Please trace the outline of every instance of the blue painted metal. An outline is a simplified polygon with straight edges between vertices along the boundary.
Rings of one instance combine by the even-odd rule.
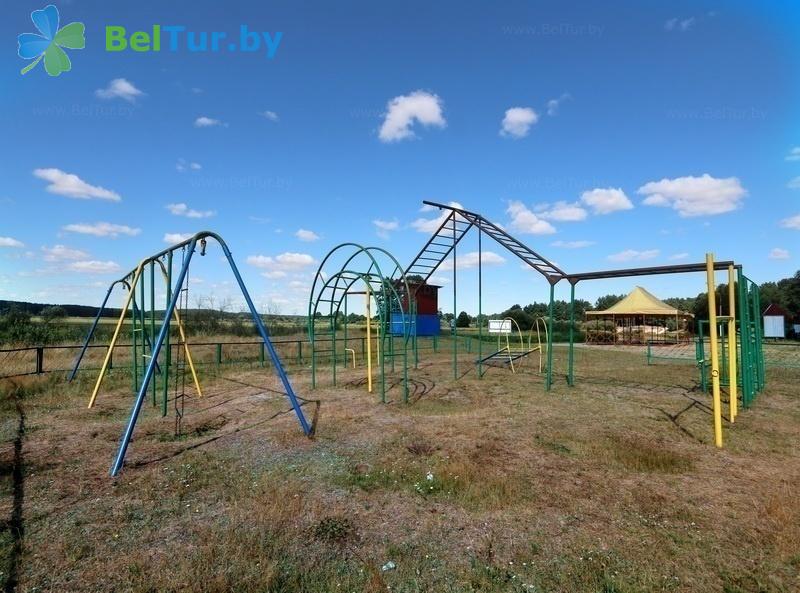
[[[183,246],[188,245],[187,253],[174,286],[180,287],[184,283],[198,240],[205,242],[206,237],[213,237],[221,246],[244,297],[252,316],[271,358],[273,365],[283,384],[289,399],[306,436],[312,435],[312,428],[304,416],[302,409],[271,341],[262,319],[258,314],[236,266],[231,253],[223,239],[214,233],[202,232],[185,241],[155,255],[150,259],[156,259]],[[152,356],[147,366],[141,383],[127,424],[120,442],[119,448],[110,472],[112,476],[117,476],[123,467],[125,457],[134,429],[155,370],[157,360],[169,329],[169,321],[174,314],[181,290],[173,290],[157,339],[153,345]]]
[[[402,336],[410,331],[412,336],[428,336],[439,335],[441,331],[441,327],[440,320],[438,315],[419,315],[405,316],[405,322],[401,313],[392,313],[391,318],[391,334],[395,336]],[[410,326],[405,329],[404,324]]]

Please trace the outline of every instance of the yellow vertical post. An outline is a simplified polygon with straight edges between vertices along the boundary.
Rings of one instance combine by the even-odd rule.
[[[707,281],[708,295],[709,327],[712,385],[713,419],[714,429],[714,440],[717,447],[723,447],[720,387],[718,345],[718,330],[717,321],[714,264],[714,257],[712,253],[706,253],[706,260]]]
[[[729,265],[728,270],[728,294],[729,316],[728,326],[729,376],[729,410],[730,420],[733,424],[738,413],[737,364],[737,349],[736,326],[735,301],[735,282],[734,269],[733,265]]]
[[[122,326],[135,291],[143,268],[143,262],[136,268],[133,280],[123,306],[102,366],[89,402],[87,407],[92,408],[96,399],[101,384],[105,374],[120,332]]]
[[[373,389],[372,384],[372,367],[371,344],[371,297],[369,284],[367,282],[366,293],[366,316],[367,320],[366,331],[366,343],[367,351],[366,355],[367,361],[367,378],[368,392],[372,393]]]

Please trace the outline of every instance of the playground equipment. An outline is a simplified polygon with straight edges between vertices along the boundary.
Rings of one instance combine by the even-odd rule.
[[[547,335],[547,325],[541,317],[536,318],[534,326],[530,329],[526,343],[519,325],[513,318],[508,317],[500,320],[488,320],[488,334],[497,334],[497,350],[488,356],[477,359],[476,363],[482,366],[493,366],[498,363],[508,366],[512,372],[516,375],[515,361],[520,361],[534,352],[539,352],[539,373],[541,373],[543,364],[541,335],[540,330],[540,322],[544,329],[545,335]],[[516,339],[513,346],[509,336],[513,333],[513,327],[515,327],[520,347],[516,347]],[[536,330],[537,340],[537,345],[533,347],[532,340],[534,328]],[[505,340],[505,346],[501,345],[503,336]],[[483,369],[481,376],[489,369]]]
[[[331,365],[332,384],[336,385],[340,354],[344,354],[343,367],[347,365],[346,354],[352,352],[355,367],[355,351],[347,346],[352,337],[348,330],[348,300],[352,297],[364,297],[366,313],[365,357],[368,393],[373,391],[373,322],[375,326],[374,352],[379,372],[379,389],[381,402],[386,402],[387,382],[387,364],[394,373],[398,359],[402,369],[402,395],[404,403],[408,401],[408,381],[409,347],[414,348],[415,362],[417,358],[413,311],[404,308],[404,296],[411,294],[408,283],[398,261],[387,251],[378,247],[366,247],[353,243],[343,243],[331,250],[322,261],[315,275],[309,300],[308,327],[311,350],[312,388],[316,388],[320,355],[327,354]],[[373,320],[373,302],[377,318]]]
[[[139,381],[136,369],[137,351],[134,345],[134,380],[137,394],[116,455],[110,471],[112,476],[118,475],[123,466],[126,454],[141,410],[157,368],[162,374],[164,389],[164,397],[162,401],[162,414],[166,414],[167,396],[170,368],[172,364],[169,341],[171,322],[173,318],[181,325],[178,307],[186,311],[188,299],[188,270],[199,243],[201,256],[206,255],[207,239],[212,238],[220,245],[271,360],[272,365],[282,384],[303,431],[308,436],[313,436],[316,420],[308,422],[263,322],[254,305],[242,279],[228,246],[220,236],[213,232],[203,231],[156,254],[142,260],[136,268],[111,285],[86,341],[90,341],[100,316],[115,285],[120,284],[129,286],[129,293],[119,320],[92,398],[92,403],[111,357],[113,347],[137,287],[140,291],[141,307],[133,309],[134,318],[138,317],[142,323],[138,328],[134,326],[134,343],[137,344],[137,330],[142,334],[142,348],[149,344],[149,350],[143,354],[147,361]],[[166,306],[158,333],[155,332],[155,296],[154,267],[156,263],[162,266],[167,283]],[[175,395],[176,426],[179,426],[185,392],[185,376],[182,359],[178,358]],[[150,273],[150,333],[145,341],[146,327],[144,323],[145,290],[143,276],[148,268]],[[184,333],[180,329],[184,347],[178,349],[178,357],[185,354],[187,365],[193,368]],[[173,259],[176,252],[181,252],[180,268],[173,284]],[[83,348],[70,377],[75,375],[86,348]],[[156,393],[154,381],[153,397],[155,402]],[[165,345],[165,354],[159,359]]]
[[[761,373],[763,389],[763,365],[751,344],[760,345],[760,329],[749,324],[758,318],[746,310],[753,297],[757,301],[758,288],[753,284],[750,289],[755,293],[746,298],[744,291],[744,277],[741,266],[732,261],[715,262],[712,254],[708,255],[704,263],[647,267],[568,274],[496,225],[479,214],[449,205],[427,201],[423,203],[445,213],[443,221],[405,271],[406,276],[419,275],[425,283],[447,258],[451,258],[453,273],[453,312],[457,311],[456,246],[473,227],[478,228],[478,317],[482,317],[482,238],[484,233],[546,278],[550,288],[547,321],[545,379],[545,390],[549,391],[553,384],[553,323],[555,287],[562,279],[570,284],[569,319],[569,331],[566,380],[569,386],[575,386],[574,342],[575,338],[575,288],[579,282],[591,280],[655,275],[705,272],[710,294],[714,292],[714,273],[719,270],[727,270],[729,274],[729,285],[734,286],[734,274],[738,274],[739,298],[731,297],[729,318],[724,318],[728,323],[730,336],[735,336],[737,305],[739,310],[739,318],[747,320],[742,326],[746,334],[742,342],[749,343],[744,348],[746,363],[742,365],[731,365],[741,376],[746,393],[753,393],[754,373]],[[719,355],[715,335],[708,365],[711,369],[715,443],[722,447],[720,399],[719,394]],[[455,324],[452,326],[453,378],[458,379],[458,344]],[[479,323],[479,347],[477,371],[479,377],[483,376],[484,358],[481,351],[483,325]],[[709,298],[709,317],[712,328],[717,326],[716,312],[711,310],[713,298]],[[731,417],[736,419],[737,403],[733,401]],[[739,396],[732,386],[730,395],[733,400]],[[746,408],[752,400],[749,395],[744,398]],[[735,379],[730,381],[731,386],[737,385]]]

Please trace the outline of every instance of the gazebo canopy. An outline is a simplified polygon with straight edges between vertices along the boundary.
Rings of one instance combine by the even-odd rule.
[[[683,317],[694,317],[690,313],[682,311],[663,302],[645,289],[641,287],[637,286],[626,297],[607,309],[600,311],[587,311],[586,316],[632,316],[637,315]]]

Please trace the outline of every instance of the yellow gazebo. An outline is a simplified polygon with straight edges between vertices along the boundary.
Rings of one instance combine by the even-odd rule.
[[[636,286],[626,297],[607,309],[600,311],[586,311],[586,343],[601,344],[643,344],[649,342],[658,342],[665,343],[689,340],[689,321],[694,318],[692,314],[668,305],[642,287]],[[674,321],[674,327],[669,327]]]

